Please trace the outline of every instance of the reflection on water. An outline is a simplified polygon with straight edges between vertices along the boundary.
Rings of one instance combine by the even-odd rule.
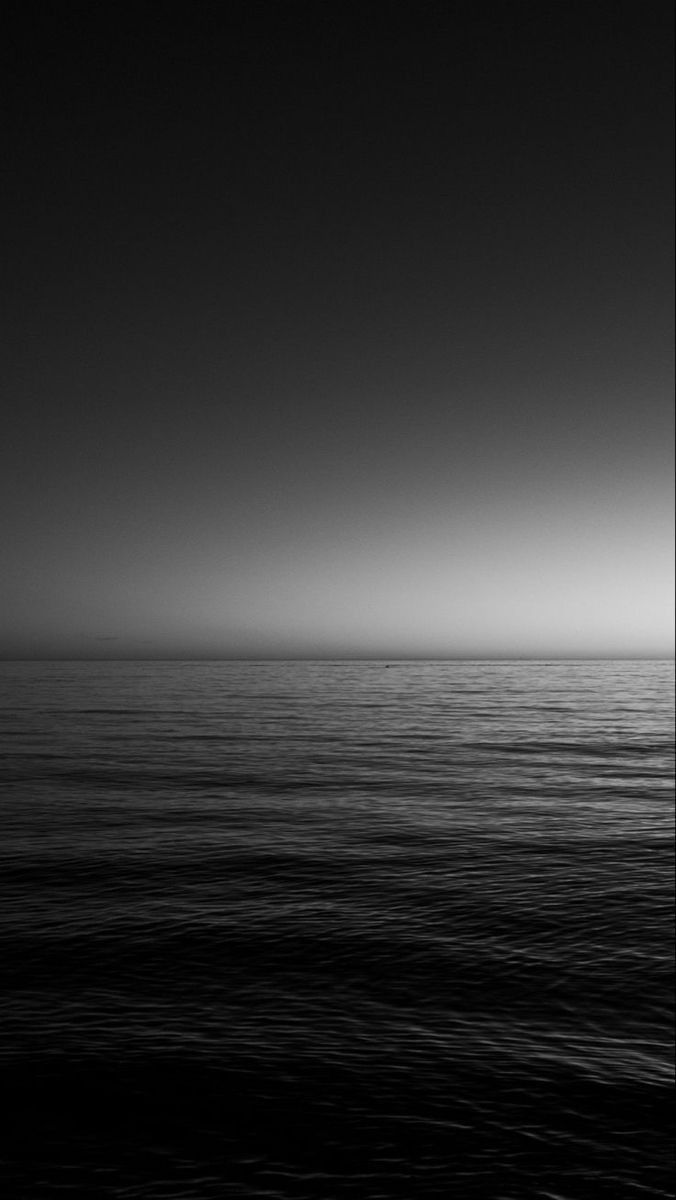
[[[666,1111],[671,1076],[673,664],[618,663],[318,663],[3,664],[0,668],[3,838],[0,931],[5,977],[0,1052],[10,1109],[3,1157],[9,1195],[40,1197],[66,1190],[87,1196],[377,1198],[671,1196]]]

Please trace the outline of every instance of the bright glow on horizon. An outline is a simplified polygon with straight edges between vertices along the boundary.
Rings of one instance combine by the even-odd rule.
[[[139,551],[104,576],[78,574],[71,593],[56,597],[16,621],[15,641],[21,656],[130,657],[587,657],[669,657],[673,652],[673,550],[670,515],[644,495],[591,507],[587,501],[542,500],[530,508],[466,512],[454,521],[450,515],[420,510],[406,521],[327,529],[326,539],[299,535],[285,544],[240,547],[224,567],[217,532],[212,530],[213,550],[183,544],[143,562]]]

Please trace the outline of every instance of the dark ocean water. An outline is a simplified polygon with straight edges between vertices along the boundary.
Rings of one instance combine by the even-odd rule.
[[[1,788],[0,947],[4,977],[0,1046],[5,1112],[2,1122],[2,1196],[227,1197],[492,1200],[671,1197],[673,810],[673,663],[55,663],[0,665]]]

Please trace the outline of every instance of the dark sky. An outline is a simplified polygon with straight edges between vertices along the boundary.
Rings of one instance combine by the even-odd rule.
[[[4,550],[0,652],[5,657],[505,656],[664,655],[673,650],[672,165],[671,3],[457,4],[335,5],[41,6],[22,18],[4,51],[9,133],[3,216],[6,414],[2,431],[0,521]]]

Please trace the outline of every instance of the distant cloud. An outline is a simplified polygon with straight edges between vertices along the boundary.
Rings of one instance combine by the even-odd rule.
[[[92,635],[92,640],[105,641],[112,641],[119,640],[118,635]]]

